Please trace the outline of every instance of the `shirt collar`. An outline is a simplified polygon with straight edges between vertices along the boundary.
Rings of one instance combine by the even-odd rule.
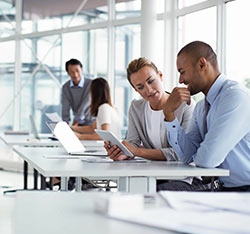
[[[72,80],[70,82],[70,87],[75,87],[83,88],[84,84],[84,77],[83,75],[78,85],[76,87],[74,84]]]
[[[206,96],[206,98],[209,104],[212,105],[217,96],[220,92],[223,85],[223,83],[226,79],[225,75],[221,74],[220,74],[211,87],[208,92]]]

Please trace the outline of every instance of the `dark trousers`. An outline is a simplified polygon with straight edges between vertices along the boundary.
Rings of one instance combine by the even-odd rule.
[[[219,190],[219,191],[224,192],[250,192],[250,185],[244,185],[246,186],[234,187],[225,187],[221,186]]]
[[[210,185],[208,184],[203,184],[202,181],[196,178],[193,178],[193,180],[192,184],[187,183],[187,182],[176,180],[162,180],[157,181],[157,191],[167,190],[168,191],[209,191],[210,189]]]

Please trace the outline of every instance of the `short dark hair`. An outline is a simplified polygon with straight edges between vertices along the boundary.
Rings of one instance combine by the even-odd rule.
[[[182,54],[187,54],[192,60],[193,65],[197,63],[198,60],[202,57],[203,57],[208,61],[209,61],[214,68],[216,68],[218,67],[217,58],[216,54],[211,47],[211,46],[204,42],[200,41],[193,41],[185,46],[178,52],[177,57]]]
[[[127,78],[131,85],[133,86],[133,84],[131,82],[131,76],[132,74],[137,72],[142,68],[146,66],[150,67],[157,73],[159,72],[158,69],[154,63],[150,60],[144,57],[140,57],[140,58],[132,60],[129,64],[127,68]]]
[[[90,89],[91,96],[90,113],[93,116],[97,116],[99,106],[105,103],[107,103],[111,106],[112,106],[110,92],[110,88],[108,83],[107,80],[101,77],[97,77],[99,78],[94,79],[91,84]]]
[[[76,59],[73,58],[71,59],[70,60],[66,62],[65,67],[65,68],[68,73],[68,66],[71,65],[80,65],[81,69],[82,67],[82,65],[80,61]]]

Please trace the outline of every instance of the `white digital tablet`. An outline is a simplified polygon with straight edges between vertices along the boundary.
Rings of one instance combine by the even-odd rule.
[[[105,141],[109,141],[111,146],[116,145],[123,151],[124,155],[131,157],[135,156],[119,141],[117,137],[110,132],[105,130],[101,130],[95,129],[95,132]]]

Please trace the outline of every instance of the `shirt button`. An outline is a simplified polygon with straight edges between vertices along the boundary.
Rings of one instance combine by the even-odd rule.
[[[177,145],[177,142],[174,143]]]
[[[175,128],[177,126],[174,125],[171,127]]]

